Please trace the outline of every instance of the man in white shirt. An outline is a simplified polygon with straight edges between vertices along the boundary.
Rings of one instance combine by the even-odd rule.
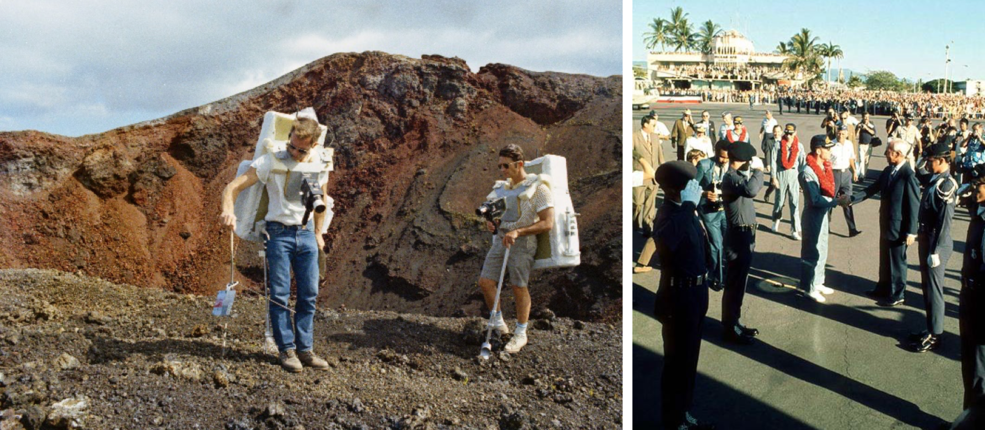
[[[842,124],[837,128],[838,140],[831,149],[831,163],[835,182],[836,196],[843,195],[852,195],[852,185],[857,178],[855,159],[856,150],[853,143],[847,139],[849,131],[846,125]],[[854,237],[861,233],[857,228],[854,218],[853,208],[850,206],[843,206],[843,210],[849,230],[849,237]]]
[[[767,138],[776,138],[776,136],[773,136],[773,130],[778,124],[777,120],[773,117],[770,110],[765,110],[765,117],[762,122],[761,129],[759,133],[759,137],[765,148],[765,142]],[[767,157],[770,155],[766,153]]]
[[[717,136],[719,140],[724,139],[727,131],[731,130],[734,128],[732,116],[730,112],[726,112],[722,114],[722,123],[720,126],[719,131]]]
[[[699,150],[705,155],[698,160],[710,157],[714,151],[714,147],[710,139],[706,134],[706,131],[703,125],[699,124],[696,127],[696,135],[688,138],[685,144],[685,154],[690,154],[692,150]]]

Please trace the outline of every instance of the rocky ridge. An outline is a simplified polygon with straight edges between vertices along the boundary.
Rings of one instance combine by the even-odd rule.
[[[326,283],[322,286],[321,305],[444,315],[477,315],[483,306],[475,284],[489,240],[473,212],[497,176],[495,152],[507,143],[519,143],[529,155],[552,153],[568,158],[570,190],[579,217],[583,262],[578,268],[537,272],[532,279],[534,303],[571,318],[616,321],[621,313],[621,78],[533,72],[494,63],[473,74],[461,59],[431,56],[415,59],[377,52],[333,54],[247,92],[163,118],[73,139],[34,131],[0,133],[0,242],[0,268],[49,268],[182,293],[212,294],[228,282],[228,233],[217,224],[220,190],[233,178],[239,160],[250,159],[263,114],[269,110],[288,112],[311,105],[330,130],[328,144],[336,149],[336,169],[330,185],[337,215],[327,237]],[[237,250],[237,281],[257,291],[262,277],[255,244],[241,243]]]

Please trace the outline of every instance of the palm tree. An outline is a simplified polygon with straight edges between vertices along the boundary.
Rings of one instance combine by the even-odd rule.
[[[668,41],[668,35],[670,28],[669,23],[661,18],[655,18],[649,25],[650,32],[644,34],[644,41],[646,48],[652,50],[659,44],[663,52]]]
[[[821,44],[817,45],[816,49],[817,53],[823,60],[825,62],[829,64],[829,53],[828,44]],[[825,87],[829,85],[830,75],[830,66],[824,72]]]
[[[844,54],[842,50],[839,45],[835,45],[830,43],[828,44],[829,52],[829,58],[833,58],[839,60],[839,79],[840,81],[843,77],[842,73],[843,71],[840,64],[840,59],[844,58]],[[830,68],[830,62],[829,65]]]
[[[786,43],[781,41],[777,46],[775,49],[775,52],[781,55],[788,55],[789,53],[789,49]]]
[[[827,66],[826,73],[828,85],[830,85],[830,81],[831,59],[834,58],[838,59],[843,58],[843,52],[839,46],[829,42],[830,43],[819,45],[819,54],[823,57],[827,59]]]
[[[709,54],[712,50],[713,39],[722,33],[721,27],[710,20],[708,20],[701,25],[696,37],[696,44],[699,51],[704,54]]]
[[[682,48],[685,52],[690,52],[694,44],[695,35],[692,30],[692,26],[687,19],[688,14],[684,13],[682,7],[676,7],[671,10],[670,26],[668,43],[674,47],[675,52],[679,52]]]
[[[823,61],[818,52],[818,38],[811,35],[810,29],[803,28],[800,32],[791,37],[790,41],[785,44],[787,51],[788,58],[784,60],[783,65],[795,74],[802,73],[805,80],[811,80],[807,77],[814,77],[820,73],[820,70],[823,66]]]

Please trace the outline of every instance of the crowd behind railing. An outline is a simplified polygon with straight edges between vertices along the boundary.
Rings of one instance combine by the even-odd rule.
[[[695,64],[691,65],[664,65],[658,66],[656,70],[675,74],[677,76],[695,79],[710,79],[743,80],[759,81],[766,77],[774,78],[781,77],[787,77],[789,74],[777,66],[747,66],[703,64]]]
[[[634,88],[650,96],[700,96],[703,102],[722,103],[748,103],[776,105],[783,111],[801,113],[823,114],[828,108],[833,108],[837,111],[848,111],[853,114],[869,113],[873,115],[890,115],[894,112],[915,117],[985,119],[985,95],[969,96],[960,93],[948,94],[921,93],[849,89],[793,89],[772,84],[767,84],[752,90],[695,88],[685,89],[676,88],[670,89],[652,87],[651,83],[646,81],[637,81]]]

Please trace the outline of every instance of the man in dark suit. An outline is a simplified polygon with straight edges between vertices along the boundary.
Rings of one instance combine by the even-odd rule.
[[[852,204],[862,201],[878,193],[881,195],[880,212],[880,236],[879,279],[875,289],[865,292],[868,296],[878,300],[880,306],[897,306],[903,304],[907,274],[906,255],[907,247],[913,244],[917,238],[918,212],[920,197],[919,185],[915,173],[906,161],[911,148],[909,144],[895,137],[887,146],[885,154],[889,164],[874,183],[853,195],[850,200]]]
[[[686,161],[674,161],[661,165],[654,175],[664,192],[665,199],[658,211],[654,226],[653,236],[662,269],[654,306],[654,315],[662,324],[665,361],[661,379],[662,417],[664,429],[714,429],[712,425],[700,424],[688,412],[692,405],[703,322],[708,306],[707,270],[705,256],[705,237],[694,210],[702,192],[694,179],[696,175],[695,167]]]

